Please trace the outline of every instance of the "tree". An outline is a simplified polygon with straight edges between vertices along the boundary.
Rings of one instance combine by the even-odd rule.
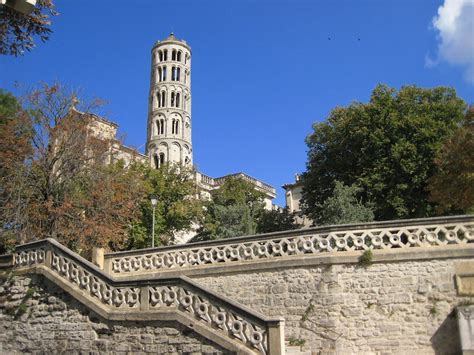
[[[307,138],[308,152],[307,171],[302,175],[303,189],[303,207],[306,214],[318,224],[322,223],[323,211],[321,202],[332,196],[336,180],[348,186],[355,185],[361,189],[359,193],[362,204],[372,202],[375,220],[430,216],[434,214],[434,204],[428,200],[427,181],[436,171],[434,158],[442,143],[453,131],[462,119],[466,105],[464,101],[457,97],[454,89],[440,87],[432,89],[425,89],[412,86],[403,87],[398,91],[381,84],[374,89],[369,103],[354,103],[346,107],[337,107],[330,114],[326,122],[313,124],[314,132]]]
[[[0,7],[0,54],[5,55],[12,55],[16,56],[21,55],[26,51],[30,51],[34,46],[34,36],[38,36],[42,42],[48,41],[51,33],[49,17],[59,15],[54,9],[54,3],[50,0],[38,0],[36,6],[30,14],[24,14],[4,5]]]
[[[255,234],[257,226],[258,219],[264,209],[263,199],[265,195],[261,192],[256,190],[254,185],[239,177],[228,177],[218,189],[211,192],[211,201],[205,204],[205,211],[201,226],[196,236],[191,241],[199,241],[217,239]]]
[[[343,224],[373,221],[374,215],[370,206],[366,206],[357,199],[357,194],[361,192],[361,188],[354,185],[347,186],[337,180],[335,183],[333,194],[322,203],[321,210],[322,211],[320,221],[321,225],[328,225]]]
[[[265,210],[261,211],[260,215],[258,219],[256,231],[258,233],[266,233],[298,229],[302,227],[302,225],[296,222],[296,214],[289,212],[288,207],[283,209]]]
[[[155,214],[155,246],[173,244],[175,240],[176,233],[185,231],[189,231],[198,224],[202,217],[203,211],[203,206],[201,201],[197,196],[197,187],[194,179],[191,178],[193,172],[183,166],[165,164],[158,169],[152,169],[145,166],[145,185],[147,197],[140,203],[141,217],[132,226],[129,248],[138,248],[149,247],[151,244],[150,237],[152,234],[152,216],[153,212],[149,197],[151,195],[156,195],[158,199]]]
[[[438,169],[436,174],[430,178],[428,189],[430,193],[430,200],[437,204],[437,211],[440,213],[452,212],[450,213],[474,213],[474,106],[471,106],[468,110],[461,126],[455,130],[453,134],[444,142],[443,146],[436,156],[435,162]]]
[[[92,246],[100,246],[115,250],[122,248],[125,244],[132,221],[138,217],[139,205],[143,198],[140,170],[125,169],[119,164],[105,165],[112,157],[112,139],[98,136],[94,130],[92,114],[85,114],[75,109],[77,93],[67,90],[59,84],[45,85],[29,93],[20,101],[21,106],[16,114],[11,115],[12,110],[8,110],[6,121],[13,129],[0,129],[0,141],[3,145],[0,156],[0,167],[8,167],[2,170],[2,182],[0,208],[0,237],[4,246],[51,237],[84,254],[90,252]],[[97,107],[98,101],[87,107],[87,112]]]

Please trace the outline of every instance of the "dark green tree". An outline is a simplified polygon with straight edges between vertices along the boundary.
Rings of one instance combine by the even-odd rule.
[[[150,195],[155,195],[158,201],[155,212],[155,246],[166,245],[174,242],[176,233],[190,230],[201,221],[203,212],[203,205],[200,199],[197,198],[197,187],[193,178],[189,178],[192,176],[192,172],[184,167],[175,165],[164,165],[158,169],[152,169],[148,167],[144,167],[145,171],[145,185],[147,193],[147,197],[142,201],[141,206],[142,217],[132,224],[129,248],[142,248],[151,246],[152,222],[153,210],[149,198]]]
[[[373,221],[374,215],[370,206],[366,206],[358,199],[357,195],[361,192],[361,188],[354,185],[347,186],[336,180],[332,196],[328,198],[322,203],[321,208],[322,213],[320,221],[321,225],[328,225],[343,224]]]
[[[303,207],[306,214],[318,224],[323,222],[323,213],[321,201],[326,201],[333,193],[336,180],[348,186],[355,185],[361,189],[359,195],[363,205],[369,201],[373,204],[374,216],[376,220],[431,216],[435,213],[434,204],[428,200],[427,181],[437,170],[434,159],[444,140],[450,136],[464,116],[466,105],[462,99],[458,98],[454,89],[441,87],[426,89],[413,86],[402,87],[399,91],[384,85],[379,85],[374,89],[369,103],[353,103],[346,107],[338,107],[333,110],[325,122],[313,124],[314,132],[307,138],[308,152],[307,170],[303,175]]]
[[[263,210],[258,219],[256,231],[258,233],[267,233],[281,231],[300,229],[302,225],[296,222],[296,214],[289,212],[288,208],[283,209]]]
[[[207,202],[205,208],[205,212],[201,227],[196,235],[191,241],[199,241],[225,238],[245,235],[256,234],[258,219],[264,209],[263,199],[265,195],[261,192],[256,190],[254,185],[238,177],[228,177],[218,189],[211,192],[211,201]]]

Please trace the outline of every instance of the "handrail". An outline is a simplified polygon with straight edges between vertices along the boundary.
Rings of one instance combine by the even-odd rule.
[[[313,255],[329,252],[340,252],[373,249],[389,249],[402,248],[433,247],[451,244],[461,244],[474,242],[474,216],[470,215],[441,217],[377,222],[320,227],[226,239],[149,249],[135,250],[106,254],[105,259],[110,268],[112,274],[124,274],[163,271],[171,269],[178,270],[203,265],[210,265],[226,263],[247,262],[285,257],[292,257]]]
[[[282,339],[274,339],[281,324],[281,319],[265,317],[229,299],[201,286],[187,277],[167,277],[156,279],[151,278],[138,280],[118,280],[105,273],[96,266],[65,247],[53,239],[47,239],[22,245],[17,247],[13,256],[13,268],[19,268],[46,267],[70,287],[79,291],[89,299],[111,311],[125,311],[134,313],[168,311],[182,312],[187,316],[192,318],[197,322],[211,328],[221,336],[227,337],[244,345],[250,351],[256,351],[263,354],[270,353],[270,343],[282,343]]]

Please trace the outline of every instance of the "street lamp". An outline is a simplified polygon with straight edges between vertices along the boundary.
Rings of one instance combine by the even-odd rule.
[[[156,196],[155,195],[151,195],[153,196],[150,196],[150,200],[153,207],[152,225],[152,248],[154,248],[154,244],[155,226],[155,210],[158,200]]]

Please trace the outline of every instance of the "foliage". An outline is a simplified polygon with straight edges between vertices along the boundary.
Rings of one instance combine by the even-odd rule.
[[[375,220],[430,216],[434,214],[434,204],[428,200],[427,181],[436,171],[434,158],[442,143],[451,134],[462,119],[466,105],[464,101],[457,97],[454,89],[439,87],[432,89],[425,89],[412,86],[403,87],[398,91],[384,85],[378,85],[374,90],[368,103],[353,103],[346,107],[337,107],[330,114],[326,122],[313,124],[314,131],[307,139],[309,150],[308,155],[307,170],[303,175],[303,207],[306,214],[318,224],[322,222],[323,212],[321,202],[333,195],[336,180],[350,186],[355,185],[361,188],[359,195],[363,204],[369,202],[373,203]]]
[[[110,147],[114,138],[98,138],[93,129],[94,117],[90,114],[85,114],[73,108],[77,94],[57,84],[51,86],[45,85],[27,94],[21,101],[22,106],[16,114],[11,115],[11,109],[0,130],[0,166],[5,168],[1,170],[0,231],[0,243],[5,249],[12,245],[47,237],[55,238],[67,246],[85,254],[94,246],[105,247],[114,250],[124,247],[131,221],[137,218],[138,204],[143,198],[141,174],[136,168],[125,169],[119,163],[108,165],[104,163],[114,160]],[[98,102],[93,102],[86,110],[97,108]]]
[[[292,336],[291,335],[288,339],[288,344],[291,346],[300,346],[298,347],[305,346],[303,345],[307,342],[305,340],[300,338],[296,338]]]
[[[194,172],[182,166],[165,164],[158,169],[145,168],[145,185],[147,196],[140,204],[141,218],[132,224],[131,237],[129,243],[129,248],[141,248],[151,246],[152,225],[153,211],[149,198],[150,194],[158,197],[158,202],[155,208],[155,246],[173,244],[176,232],[189,231],[201,220],[203,212],[203,206],[201,201],[197,197],[197,187],[194,179],[190,178]]]
[[[372,264],[373,257],[373,253],[371,249],[367,249],[361,254],[358,260],[358,265],[363,267],[367,267]]]
[[[368,222],[374,220],[374,215],[370,206],[363,205],[357,198],[357,194],[361,192],[361,188],[354,185],[346,186],[339,181],[335,181],[335,185],[332,196],[328,197],[322,204],[321,209],[321,217],[319,221],[321,225],[327,225],[342,224],[364,222]]]
[[[0,54],[5,55],[12,55],[16,56],[21,55],[26,51],[30,51],[34,46],[34,36],[38,36],[43,43],[48,40],[52,32],[50,28],[50,24],[49,17],[59,15],[54,9],[54,3],[50,0],[38,0],[33,12],[29,14],[23,14],[6,6],[0,6]]]
[[[217,190],[211,192],[211,201],[206,202],[204,218],[196,236],[191,241],[198,241],[224,238],[255,234],[256,232],[258,218],[264,209],[263,199],[265,195],[261,192],[256,190],[254,185],[239,177],[228,177]]]
[[[437,168],[437,172],[429,181],[430,200],[436,203],[438,212],[442,213],[446,212],[461,213],[474,213],[474,106],[470,106],[462,123],[444,143],[437,155],[435,161]]]
[[[296,222],[296,214],[289,211],[288,207],[283,209],[265,210],[261,211],[257,222],[256,233],[266,233],[289,230],[293,230],[298,229],[302,227],[302,225]]]

